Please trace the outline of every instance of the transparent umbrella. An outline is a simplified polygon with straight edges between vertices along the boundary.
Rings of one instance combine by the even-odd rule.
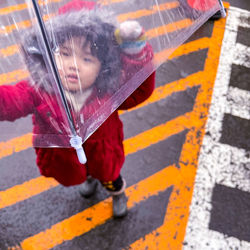
[[[101,0],[97,2],[54,0],[26,0],[22,7],[16,3],[22,10],[17,13],[13,7],[13,11],[4,13],[0,18],[1,27],[0,31],[1,47],[0,68],[2,76],[0,91],[0,120],[15,123],[18,129],[18,118],[32,115],[33,124],[27,124],[26,129],[32,133],[34,147],[74,147],[77,152],[79,161],[85,164],[86,158],[82,145],[99,127],[171,54],[180,45],[186,40],[215,13],[220,10],[225,14],[220,0],[169,0],[165,1],[151,0],[144,1],[132,0],[117,1],[107,0]],[[7,137],[13,137],[17,130],[10,128],[7,132]]]

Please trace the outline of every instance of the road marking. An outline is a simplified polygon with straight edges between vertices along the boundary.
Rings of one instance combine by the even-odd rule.
[[[156,56],[160,58],[165,57],[163,58],[167,58],[166,54],[167,55],[173,54],[175,57],[178,56],[176,53],[178,53],[179,55],[187,54],[193,51],[194,51],[205,48],[208,46],[209,40],[211,38],[205,37],[192,41],[191,41],[185,44],[180,45],[177,50],[176,48],[175,51],[174,48],[170,50],[164,50],[160,52],[158,52]],[[19,46],[17,45],[11,45],[11,46],[4,48],[0,49],[0,56],[5,57],[12,56],[17,53],[19,53]],[[171,55],[169,59],[173,58],[172,57],[172,55]],[[1,86],[1,82],[0,84]]]
[[[54,225],[50,228],[45,231],[39,233],[26,239],[20,244],[23,250],[29,250],[33,249],[37,250],[42,249],[49,249],[54,247],[66,241],[71,240],[76,237],[88,232],[92,229],[103,224],[108,220],[112,218],[111,198],[109,198],[81,212]],[[126,189],[126,194],[128,198],[127,204],[129,209],[135,206],[142,201],[147,199],[151,196],[156,195],[161,192],[165,190],[172,185],[174,185],[176,181],[175,177],[178,173],[178,169],[174,166],[169,166],[155,174]],[[162,181],[163,177],[166,181]]]
[[[127,111],[119,111],[120,115],[126,112],[129,112],[150,104],[156,102],[169,96],[175,92],[182,91],[192,87],[197,86],[200,84],[200,79],[205,76],[203,72],[197,72],[183,79],[166,84],[155,89],[153,93],[148,100],[141,104]],[[11,154],[19,152],[27,149],[32,147],[32,133],[29,133],[12,139],[5,142],[0,142],[0,159],[11,155]]]
[[[199,103],[198,107],[196,106],[189,118],[184,121],[189,124],[184,128],[188,128],[189,125],[198,129],[191,129],[188,134],[180,164],[182,170],[177,170],[177,168],[173,166],[171,168],[174,172],[172,175],[168,172],[165,177],[161,172],[159,181],[156,179],[152,180],[152,188],[157,183],[162,183],[162,178],[172,181],[174,183],[168,185],[174,185],[174,190],[169,205],[164,224],[159,238],[163,239],[160,244],[165,245],[167,241],[164,239],[168,234],[170,238],[176,237],[177,242],[181,242],[180,239],[184,237],[183,232],[185,229],[188,211],[188,206],[191,199],[192,183],[194,178],[197,155],[199,151],[200,141],[196,141],[202,137],[197,138],[197,134],[200,132],[199,128],[202,128],[206,119],[206,112],[208,105],[202,105],[209,103],[209,94],[212,90],[202,89],[200,95],[195,104]],[[33,245],[36,239],[42,244],[42,237],[50,235],[50,232],[56,238],[54,244],[60,244],[61,240],[68,240],[68,238],[72,239],[78,235],[81,235],[85,232],[82,232],[84,223],[79,223],[77,218],[81,219],[79,213],[77,215],[55,225],[50,229],[40,233],[23,241],[22,246],[27,248],[25,249],[31,249],[32,245],[36,249],[38,249],[36,243]],[[130,195],[129,193],[130,189],[127,190],[129,198],[129,207],[130,207],[137,203],[132,199],[132,195],[138,196],[138,202],[142,200],[145,195],[145,189],[149,185],[142,186],[143,181],[138,185],[134,185]],[[207,87],[211,86],[214,74],[213,75],[214,65],[211,64],[214,59],[214,54],[210,53],[210,60],[206,69],[211,71],[207,83]],[[92,207],[87,215],[94,213],[93,219],[96,219],[94,227],[103,223],[104,223],[96,214]],[[210,51],[213,48],[217,48],[221,37],[219,33],[217,38],[210,41],[216,45],[210,47]],[[180,226],[180,234],[176,236],[174,230]],[[106,218],[110,218],[111,214],[111,209],[109,204],[109,209],[107,209],[109,214]],[[138,195],[137,190],[143,190],[143,196]],[[103,213],[102,209],[104,205],[102,203],[98,211]],[[170,242],[170,245],[176,246],[176,242]],[[50,239],[47,238],[46,244],[50,244]],[[159,190],[154,191],[146,190],[149,192],[159,192]],[[176,210],[180,217],[176,218]],[[147,179],[153,179],[153,175]],[[180,206],[180,211],[176,208]],[[81,215],[86,215],[83,211]],[[199,117],[202,113],[203,117]],[[78,228],[74,228],[80,224]],[[59,233],[59,238],[56,232]],[[184,220],[178,221],[183,218]],[[163,170],[169,169],[169,167]],[[104,211],[105,214],[106,209]]]
[[[198,80],[202,78],[202,73],[197,73],[189,76],[185,79],[179,80],[167,85],[164,87],[160,87],[155,90],[153,95],[144,103],[135,108],[139,108],[147,103],[151,103],[162,98],[164,98],[175,91],[182,91],[188,87],[192,87],[194,83],[196,84]],[[15,138],[7,142],[0,142],[0,158],[8,156],[15,152],[19,152],[28,148],[32,146],[31,139],[31,134],[28,134]],[[190,42],[186,44],[181,45],[169,58],[169,60],[179,56],[193,52],[202,49],[207,48],[209,43],[209,38],[202,38],[195,41]],[[28,72],[23,72],[25,71],[18,70],[16,76],[14,72],[0,75],[0,84],[6,84],[7,78],[10,82],[14,82],[26,77],[28,77]],[[161,57],[163,53],[168,54],[170,50],[165,50],[156,54],[156,58]],[[187,85],[186,82],[192,83]],[[16,145],[21,145],[17,147]]]
[[[154,38],[160,35],[163,35],[169,33],[174,32],[181,29],[189,27],[191,24],[192,26],[192,21],[189,19],[184,19],[179,21],[178,21],[170,24],[161,26],[147,31],[146,34],[149,38],[150,39]],[[20,53],[20,50],[18,45],[11,45],[11,46],[4,48],[0,49],[0,55],[4,57],[6,57],[14,55],[16,53]],[[4,78],[8,77],[8,75],[2,74]],[[164,52],[163,50],[162,52],[161,57]],[[0,82],[0,86],[2,84],[4,84]]]
[[[6,7],[0,9],[0,15],[5,15],[10,14],[16,11],[20,11],[25,9],[27,8],[27,4],[25,3],[21,3],[23,4],[14,5]]]
[[[154,142],[157,143],[157,140],[162,140],[166,138],[171,135],[180,132],[186,128],[190,128],[191,123],[188,121],[193,120],[190,115],[186,114],[185,116],[181,117],[167,123],[149,131],[137,136],[134,140],[132,138],[125,141],[125,150],[126,154],[132,153],[136,151],[145,147],[144,142],[146,141],[151,142],[147,138],[151,136],[151,131],[154,135]],[[144,103],[135,108],[139,108],[148,104],[155,102],[172,94],[173,92],[182,91],[190,87],[196,86],[200,84],[200,80],[204,74],[202,72],[198,72],[192,75],[191,75],[184,79],[178,80],[164,86],[158,87],[154,92],[152,96]],[[37,188],[37,186],[40,186],[40,180],[39,178],[36,183],[33,179],[31,182],[36,192],[31,194],[28,198],[25,191],[24,194],[22,190],[29,188],[30,183],[28,182],[24,183],[23,186],[18,186],[15,190],[15,187],[9,191],[4,191],[0,196],[5,197],[12,193],[18,193],[18,199],[6,199],[2,198],[0,204],[0,208],[12,205],[15,203],[31,197],[36,194],[38,194],[49,189],[51,185],[51,181],[46,185],[42,185],[40,192]],[[0,143],[0,158],[8,156],[15,152],[19,152],[26,149],[32,147],[32,134],[27,134],[20,137],[11,140],[7,142]],[[203,48],[208,47],[208,43],[209,39],[202,38],[198,40],[183,45],[178,48],[171,57],[179,56],[185,53],[186,54]],[[163,139],[158,138],[164,135]],[[166,131],[171,132],[166,134]]]
[[[235,116],[237,116],[244,119],[250,120],[250,113],[249,109],[250,105],[250,92],[245,90],[242,90],[238,88],[234,87],[230,87],[228,88],[227,99],[227,104],[225,108],[225,113],[231,114]]]
[[[20,53],[20,49],[18,45],[16,44],[9,46],[5,48],[1,48],[0,51],[0,56],[2,57],[6,57],[11,56],[17,53]]]
[[[58,184],[53,178],[45,178],[44,176],[40,176],[38,177],[33,179],[25,182],[19,185],[17,185],[6,190],[2,191],[0,191],[0,209],[10,206],[17,203],[18,202],[28,199],[32,197],[48,190],[59,185]]]
[[[125,155],[130,154],[147,147],[151,144],[156,143],[184,130],[191,128],[194,117],[188,113],[164,124],[153,128],[150,130],[128,139],[124,141],[125,151]],[[22,201],[56,186],[54,182],[49,179],[47,184],[42,177],[39,177],[13,187],[7,190],[0,192],[0,209],[14,204],[18,202]],[[156,89],[153,94],[148,100],[149,101],[137,107],[138,110],[141,107],[160,100],[172,94],[176,88],[176,84],[178,84],[178,91],[182,91],[189,87],[200,85],[200,77],[202,77],[202,72],[197,73],[189,76],[188,77]],[[0,158],[8,156],[16,152],[32,147],[32,134],[28,134],[14,139],[13,139],[5,143],[0,144]],[[28,192],[28,190],[33,190],[33,192]],[[11,194],[15,194],[13,199]],[[153,134],[153,138],[149,138],[152,136]],[[136,108],[130,110],[134,110]]]
[[[152,10],[143,9],[133,12],[122,14],[118,16],[118,20],[121,22],[126,20],[130,18],[140,18],[140,17],[152,15],[161,11],[168,10],[179,7],[179,2],[175,1],[174,2],[166,3],[160,5],[156,5],[152,6]],[[17,30],[22,29],[28,28],[32,25],[32,21],[30,20],[25,20],[11,25],[0,28],[0,34],[5,35],[10,33],[17,29]],[[44,20],[48,20],[50,17],[55,15],[55,13],[50,14],[44,15]],[[25,6],[21,5],[18,7],[22,8]],[[17,6],[13,7],[17,9]],[[1,10],[0,8],[0,12],[1,14]],[[10,8],[12,7],[7,7]]]
[[[165,25],[155,28],[152,29],[147,31],[146,34],[149,38],[149,39],[173,32],[177,31],[178,30],[186,28],[191,26],[193,22],[192,23],[191,19],[184,19]]]
[[[173,59],[174,57],[178,57],[182,55],[184,55],[197,51],[208,48],[209,47],[210,39],[211,38],[205,37],[197,39],[196,40],[185,43],[178,47],[169,58],[169,60]],[[156,54],[158,55],[162,52],[160,52]]]
[[[129,19],[136,19],[141,17],[146,16],[152,15],[158,13],[158,11],[163,11],[173,9],[179,7],[179,2],[175,1],[174,2],[170,2],[161,4],[159,6],[157,5],[152,6],[152,8],[150,9],[141,9],[137,11],[128,13],[121,14],[118,18],[119,22],[121,22],[125,21]]]
[[[179,133],[189,128],[193,125],[192,122],[194,119],[192,114],[186,113],[186,114],[164,124],[160,125],[128,139],[124,140],[124,148],[126,156],[130,154],[136,153],[136,152],[159,142],[166,139],[172,135]],[[46,181],[46,177],[38,177],[31,180],[3,191],[0,191],[0,209],[5,207],[10,206],[18,202],[22,201],[47,190],[58,185],[56,181],[51,180],[50,178]],[[27,191],[31,189],[33,191]]]
[[[25,20],[23,21],[14,23],[14,24],[6,26],[1,26],[0,29],[0,35],[5,36],[10,35],[10,33],[11,33],[15,30],[27,29],[27,28],[31,27],[33,21],[31,20]],[[44,15],[43,18],[46,22],[52,15],[52,14],[50,15]]]
[[[5,15],[10,14],[17,11],[21,11],[27,9],[28,7],[29,6],[25,3],[21,3],[23,4],[19,4],[6,7],[0,9],[0,15]],[[37,2],[40,4],[38,5],[42,5],[46,4],[47,1],[45,0],[41,0]],[[50,0],[50,3],[55,2],[60,2],[63,0]]]
[[[208,107],[210,102],[213,80],[215,78],[216,66],[214,63],[214,57],[218,57],[219,45],[223,35],[223,24],[224,20],[217,22],[220,23],[220,27],[215,25],[208,55],[205,65],[205,72],[209,71],[210,74],[200,89],[197,96],[194,109],[191,114],[195,116],[191,119],[187,119],[187,121],[193,129],[191,128],[186,138],[186,142],[183,147],[179,164],[180,168],[171,179],[176,181],[169,203],[163,226],[156,230],[159,234],[150,234],[154,236],[154,245],[160,246],[161,249],[179,249],[185,233],[185,228],[187,221],[189,209],[188,208],[191,201],[193,185],[196,169],[198,156],[200,145],[204,132],[203,128],[207,117]],[[51,248],[67,240],[71,240],[75,237],[83,234],[87,226],[85,223],[79,223],[79,220],[86,220],[85,210],[70,218],[53,226],[49,229],[25,240],[20,245],[25,249],[40,249],[38,247]],[[111,212],[106,205],[106,210],[103,212],[104,216],[97,216],[96,213],[96,207],[89,208],[88,216],[95,212],[93,218],[95,218],[93,228],[101,224],[105,223],[106,220],[111,217]],[[132,194],[141,188],[141,185],[136,185],[136,190],[132,190]],[[100,213],[105,205],[101,203]],[[144,242],[149,243],[146,239],[150,239],[150,236],[145,238]],[[143,196],[145,196],[145,191],[143,187]],[[153,181],[153,185],[159,182]],[[163,176],[159,175],[162,181]],[[77,228],[79,224],[80,229]],[[163,248],[167,246],[169,248]]]
[[[174,49],[167,49],[162,51],[155,54],[155,58],[158,62],[162,61],[162,57],[166,58],[170,55],[169,60],[182,55],[197,51],[204,48],[207,48],[209,40],[209,38],[200,38],[202,39],[198,39],[195,41],[189,42],[180,46],[176,49],[174,53],[173,52]],[[0,74],[0,85],[7,85],[13,82],[17,82],[28,78],[29,76],[29,72],[25,70],[16,70],[8,73]]]
[[[231,68],[232,64],[244,65],[248,64],[244,56],[250,50],[236,43],[238,27],[249,26],[250,12],[236,8],[232,7],[229,8],[224,39],[222,45],[221,57],[214,89],[209,116],[206,128],[208,134],[204,138],[199,159],[199,166],[197,172],[193,198],[190,210],[191,211],[186,233],[184,249],[196,248],[205,250],[214,248],[219,249],[250,249],[250,243],[215,231],[209,230],[210,214],[212,207],[212,190],[216,184],[221,184],[225,186],[239,189],[250,193],[250,188],[249,171],[244,168],[244,164],[249,164],[249,159],[244,149],[238,149],[229,145],[220,143],[222,123],[224,114],[228,113],[240,116],[244,116],[244,113],[249,112],[249,107],[242,105],[241,110],[238,106],[240,97],[249,97],[249,93],[229,87]],[[239,53],[236,49],[240,49]],[[229,102],[233,99],[233,103]]]
[[[0,35],[8,35],[14,31],[15,30],[25,29],[31,27],[33,18],[19,22],[15,22],[14,24],[6,26],[1,26],[0,29]],[[157,9],[157,5],[153,5],[151,11],[147,10],[146,9],[128,13],[124,14],[121,14],[121,20],[126,20],[126,18],[130,18],[130,15],[138,18],[139,17],[151,15],[156,12],[155,10]],[[169,10],[172,8],[177,8],[175,7],[179,5],[179,3],[175,1],[170,3],[161,5],[159,10]],[[51,13],[43,16],[43,19],[46,21],[53,16],[57,15],[55,14],[57,13]],[[117,16],[118,20],[119,20],[120,16]],[[123,0],[118,1],[121,2],[125,0]],[[110,1],[110,5],[112,2],[114,1]],[[1,12],[1,8],[0,10]]]
[[[183,152],[180,158],[180,171],[175,174],[174,178],[176,182],[173,189],[169,202],[164,220],[163,225],[158,228],[151,233],[138,240],[130,245],[130,249],[182,249],[182,240],[185,234],[185,225],[187,224],[189,204],[192,197],[192,190],[193,182],[195,174],[197,161],[197,154],[199,150],[199,141],[196,140],[198,131],[200,131],[198,127],[197,129],[191,129],[188,134],[186,138],[186,142],[184,145]]]
[[[150,40],[158,36],[174,32],[181,29],[189,27],[192,23],[193,22],[189,19],[185,19],[176,22],[151,29],[146,32],[146,34]],[[22,80],[29,77],[29,73],[28,71],[23,69],[19,69],[14,71],[2,74],[0,74],[0,85],[9,84],[13,82]],[[10,50],[14,48],[13,54],[14,52],[15,51],[19,51],[18,47],[12,47],[12,46],[16,46],[14,45],[13,45],[9,48],[1,49],[0,52],[2,54],[11,54]],[[6,30],[10,29],[7,26]],[[161,55],[162,57],[164,52],[163,51]],[[146,11],[145,16],[148,14]],[[129,13],[133,15],[133,12]],[[1,33],[1,28],[0,30],[0,35]]]
[[[2,8],[0,8],[0,15],[5,15],[24,10],[28,8],[28,5],[25,3],[21,3],[23,4],[18,4]],[[99,4],[105,5],[113,3],[122,2],[126,0],[107,0],[109,1],[103,0],[98,1]],[[40,0],[38,1],[39,5],[47,5],[47,0]],[[62,0],[50,0],[49,3],[63,2],[62,1]]]
[[[27,149],[31,147],[32,147],[32,133],[28,133],[19,137],[14,138],[5,142],[0,142],[0,159],[4,157],[9,156],[14,153],[16,153]]]
[[[190,112],[185,114],[165,123],[155,127],[142,133],[137,135],[130,139],[127,139],[124,144],[126,147],[125,146],[125,151],[128,155],[129,154],[133,153],[154,144],[167,138],[174,134],[180,133],[186,129],[189,129],[196,124],[194,124],[196,114],[194,112]]]
[[[185,232],[189,214],[189,207],[192,197],[192,193],[198,160],[198,156],[201,144],[204,134],[204,128],[208,113],[208,110],[211,98],[214,80],[215,80],[217,68],[219,60],[220,49],[220,45],[222,41],[225,25],[225,19],[220,20],[215,22],[204,70],[204,74],[206,74],[206,78],[203,78],[203,83],[200,88],[197,95],[193,111],[197,115],[193,117],[192,126],[186,137],[186,142],[184,143],[179,163],[180,170],[174,178],[178,179],[177,183],[174,187],[170,198],[164,222],[162,226],[130,245],[130,249],[182,249]]]
[[[0,74],[0,85],[7,85],[11,83],[20,81],[24,79],[26,79],[30,76],[28,71],[27,70],[19,69],[11,72]]]
[[[248,68],[250,67],[250,47],[248,47],[242,44],[237,43],[235,47],[232,48],[234,61],[235,64],[244,66]]]
[[[138,109],[142,107],[158,101],[167,97],[175,93],[187,90],[187,88],[191,88],[195,86],[197,86],[201,84],[201,79],[205,76],[203,71],[199,71],[186,77],[176,81],[170,83],[166,83],[162,86],[156,87],[152,95],[144,102],[135,107],[125,111],[119,111],[119,114],[121,114],[132,111]]]

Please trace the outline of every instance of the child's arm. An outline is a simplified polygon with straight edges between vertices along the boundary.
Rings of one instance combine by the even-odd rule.
[[[152,60],[153,56],[153,50],[151,46],[147,41],[147,38],[145,34],[144,30],[140,24],[136,21],[126,21],[121,23],[119,28],[115,32],[115,36],[117,41],[120,46],[123,53],[122,53],[121,57],[123,68],[124,73],[125,81],[128,79],[141,69],[148,63]]]
[[[155,72],[153,72],[135,91],[120,105],[118,109],[121,110],[126,110],[134,107],[139,104],[143,102],[150,97],[153,92],[155,85]]]
[[[123,68],[123,81],[125,82],[131,78],[134,74],[140,70],[141,70],[146,64],[148,68],[153,67],[151,63],[153,56],[153,50],[150,44],[146,41],[146,37],[143,29],[140,24],[136,21],[128,21],[121,23],[120,28],[116,30],[115,35],[117,40],[120,45],[123,52],[121,57]],[[155,85],[155,71],[134,91],[118,109],[128,109],[133,107],[141,103],[147,99],[152,93],[154,89]]]
[[[0,86],[0,121],[4,121],[5,120],[9,121],[13,121],[21,117],[24,117],[31,113],[33,113],[35,105],[36,105],[35,100],[34,90],[27,81],[22,81],[12,86]]]

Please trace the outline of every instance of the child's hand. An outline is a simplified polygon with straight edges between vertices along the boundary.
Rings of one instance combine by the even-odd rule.
[[[143,30],[143,29],[140,24],[136,21],[126,21],[122,23],[121,23],[119,28],[120,32],[119,31],[120,37],[123,41],[131,41],[136,40],[144,33]]]
[[[136,54],[140,53],[145,46],[146,44],[146,37],[144,33],[144,31],[141,25],[136,21],[126,21],[121,23],[119,28],[115,30],[115,36],[118,43],[124,51],[125,53],[130,54]]]

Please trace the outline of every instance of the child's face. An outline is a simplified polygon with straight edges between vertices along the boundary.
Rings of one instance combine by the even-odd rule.
[[[95,81],[99,74],[101,66],[99,59],[91,54],[90,44],[88,43],[84,46],[85,42],[85,38],[81,37],[74,37],[67,41],[59,47],[59,53],[55,56],[57,65],[60,75],[63,86],[69,91],[75,92],[79,91],[83,91],[87,89],[93,85]]]

